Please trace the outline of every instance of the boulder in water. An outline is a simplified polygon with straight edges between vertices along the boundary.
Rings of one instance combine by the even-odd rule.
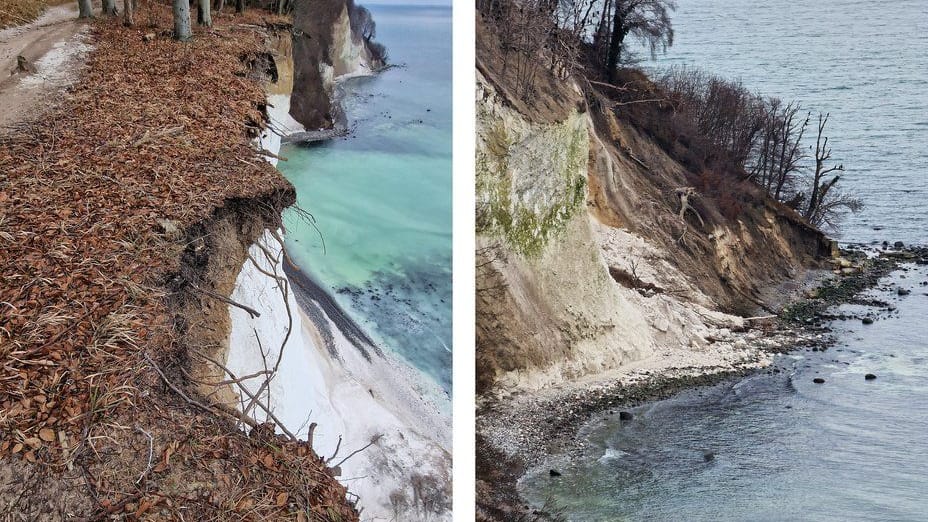
[[[823,378],[815,378],[814,377],[813,382],[817,384],[821,384],[825,383],[825,379]]]
[[[549,475],[552,477],[559,477],[563,475],[558,471],[553,469],[552,469],[549,470]]]
[[[620,420],[627,421],[631,420],[633,419],[633,415],[631,412],[625,411],[620,411],[619,416]]]
[[[872,318],[868,317],[864,317],[862,320],[862,323],[866,325],[868,325],[873,324],[874,320]]]
[[[706,462],[710,462],[714,460],[715,456],[713,452],[709,451],[704,451],[703,454],[703,460]]]
[[[876,375],[871,373],[867,373],[865,376],[865,380],[874,380],[878,377]]]

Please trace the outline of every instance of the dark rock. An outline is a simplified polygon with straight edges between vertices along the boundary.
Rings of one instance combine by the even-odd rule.
[[[631,412],[623,411],[619,413],[619,418],[624,421],[628,421],[633,419],[633,415]]]
[[[904,248],[904,243],[901,241],[896,241],[893,245],[894,248],[896,249],[900,249]]]
[[[897,289],[897,293],[899,296],[903,296],[908,295],[912,292],[909,290],[901,287]]]
[[[562,475],[559,471],[552,469],[550,470],[549,471],[549,475],[552,477],[558,477],[562,476]]]
[[[871,373],[869,373],[865,375],[865,380],[874,380],[878,377],[877,376]]]
[[[703,454],[703,460],[706,462],[710,462],[714,460],[715,456],[713,452],[709,451],[704,451]]]
[[[813,382],[817,384],[821,384],[825,383],[825,379],[823,378],[815,378],[814,377]]]
[[[874,320],[872,318],[868,317],[864,317],[862,320],[862,323],[866,325],[873,324]]]

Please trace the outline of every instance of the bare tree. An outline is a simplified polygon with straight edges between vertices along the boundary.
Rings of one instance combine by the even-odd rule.
[[[242,13],[245,11],[246,5],[246,0],[236,0],[236,12],[238,13]]]
[[[611,8],[611,27],[606,65],[607,70],[610,81],[614,81],[617,67],[620,62],[621,54],[626,37],[630,35],[638,39],[649,47],[652,57],[660,46],[664,50],[673,44],[674,33],[669,13],[677,8],[674,0],[606,0],[606,4]],[[607,9],[603,13],[601,28],[605,25]]]
[[[189,40],[192,36],[190,16],[190,7],[189,0],[173,0],[174,35],[174,39],[181,41]]]
[[[102,0],[102,13],[107,16],[115,16],[117,13],[116,4],[116,0]]]
[[[376,35],[376,24],[370,11],[366,8],[352,3],[349,9],[349,19],[351,28],[367,42],[370,42]]]
[[[736,170],[744,169],[754,151],[757,139],[765,127],[765,113],[763,100],[750,92],[740,83],[729,81],[694,68],[672,67],[657,80],[672,101],[677,114],[691,121],[695,126],[699,139],[705,143],[707,158],[720,165]]]
[[[78,0],[79,14],[79,18],[83,19],[86,18],[93,18],[93,6],[91,0]]]
[[[212,27],[211,8],[211,0],[198,0],[197,21],[199,25],[206,27]]]
[[[124,25],[131,28],[134,24],[134,15],[136,7],[136,0],[124,0],[123,4],[124,16]]]
[[[819,227],[826,226],[835,228],[837,221],[845,210],[855,212],[863,207],[861,200],[839,192],[835,188],[842,175],[829,176],[835,172],[844,172],[844,164],[835,164],[828,166],[832,151],[828,144],[828,137],[823,135],[830,114],[819,115],[816,144],[815,149],[815,165],[811,180],[811,184],[809,200],[803,216],[812,224]]]
[[[761,137],[757,145],[749,177],[765,189],[776,199],[782,201],[793,187],[805,156],[801,143],[810,119],[809,113],[804,120],[797,119],[801,108],[798,103],[790,103],[784,106],[779,98],[770,98],[766,100]]]

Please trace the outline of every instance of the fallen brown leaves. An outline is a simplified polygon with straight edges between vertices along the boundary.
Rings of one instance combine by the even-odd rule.
[[[0,29],[12,26],[22,25],[33,21],[37,18],[50,6],[63,4],[74,0],[5,0],[0,7]]]
[[[257,156],[251,141],[263,124],[264,89],[246,70],[247,58],[264,50],[263,14],[217,15],[215,28],[199,32],[190,44],[171,41],[169,12],[158,4],[138,19],[155,21],[159,28],[127,29],[114,20],[96,21],[93,31],[94,46],[80,80],[40,122],[22,125],[0,139],[0,457],[25,460],[47,470],[77,475],[96,507],[89,519],[120,513],[137,517],[169,519],[182,512],[190,519],[210,518],[352,520],[358,517],[345,501],[345,492],[308,446],[282,442],[269,433],[246,437],[229,420],[193,408],[164,386],[144,355],[180,369],[189,356],[179,344],[166,294],[167,283],[178,273],[184,238],[169,235],[159,223],[172,222],[182,231],[206,219],[231,200],[259,199],[292,190],[282,176]],[[175,370],[176,383],[185,383],[185,375]],[[148,42],[142,37],[151,31],[159,36]]]

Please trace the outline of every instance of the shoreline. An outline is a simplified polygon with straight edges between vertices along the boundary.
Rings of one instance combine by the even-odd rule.
[[[299,267],[282,244],[278,247],[282,275],[289,283],[289,311],[293,331],[287,345],[280,376],[270,388],[281,418],[293,420],[290,429],[305,439],[310,420],[319,424],[314,431],[314,447],[336,470],[338,480],[356,497],[364,521],[416,515],[436,520],[450,520],[452,467],[450,398],[437,382],[380,346],[334,298],[330,292]],[[262,138],[261,147],[275,155],[267,158],[276,166],[281,144],[294,141],[280,130],[292,131],[296,123],[289,114],[290,95],[272,94],[268,96],[271,126]],[[244,331],[235,350],[237,357],[255,366],[255,355],[245,338],[253,321],[238,310],[232,309],[234,328]],[[270,293],[261,282],[242,279],[244,302]],[[264,319],[279,324],[288,311],[271,303]],[[339,99],[345,95],[343,81],[373,75],[365,70],[359,74],[343,75],[336,81]],[[341,462],[356,449],[362,451]]]
[[[301,126],[297,129],[289,129],[281,138],[282,144],[291,144],[307,146],[346,136],[350,133],[349,121],[342,102],[346,96],[345,83],[359,79],[372,78],[390,67],[386,66],[376,69],[368,69],[346,74],[336,78],[332,92],[331,103],[335,116],[332,128],[327,129],[308,130]]]
[[[742,337],[762,345],[755,360],[748,360],[741,366],[668,367],[636,374],[633,368],[625,367],[540,392],[522,392],[507,397],[493,396],[478,397],[477,417],[478,477],[478,494],[483,480],[492,479],[492,486],[482,493],[488,500],[478,503],[478,513],[505,520],[514,517],[524,517],[528,520],[560,520],[557,514],[546,511],[550,506],[532,506],[519,492],[519,482],[529,473],[548,467],[558,459],[585,445],[582,435],[585,426],[607,412],[613,413],[669,398],[684,392],[715,385],[774,367],[772,357],[811,347],[813,351],[826,350],[836,342],[827,324],[838,318],[863,320],[863,316],[833,316],[827,311],[838,304],[860,302],[859,295],[877,285],[880,280],[906,263],[928,264],[928,247],[877,248],[850,243],[841,254],[859,262],[855,273],[846,273],[836,278],[825,272],[815,279],[816,285],[811,291],[800,287],[784,303],[775,330],[768,333],[756,330],[745,331]],[[866,302],[882,310],[892,310],[885,302]],[[793,278],[783,283],[797,282]]]

